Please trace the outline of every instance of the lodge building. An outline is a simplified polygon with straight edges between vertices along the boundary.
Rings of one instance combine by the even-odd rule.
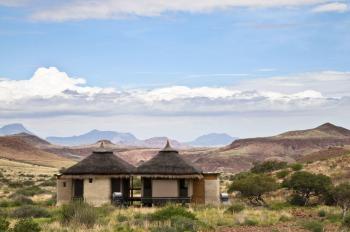
[[[183,159],[179,154],[179,152],[171,147],[168,141],[164,149],[160,150],[157,155],[148,161],[143,163],[137,167],[133,166],[117,156],[111,151],[105,148],[102,142],[100,148],[94,150],[92,154],[78,163],[67,169],[57,176],[57,205],[66,204],[76,199],[82,200],[96,206],[112,203],[113,199],[113,193],[117,193],[121,194],[123,199],[129,204],[139,201],[144,205],[152,205],[163,204],[169,202],[203,204],[217,204],[220,202],[219,183],[219,173],[207,173]],[[141,178],[141,188],[134,188],[134,178]]]

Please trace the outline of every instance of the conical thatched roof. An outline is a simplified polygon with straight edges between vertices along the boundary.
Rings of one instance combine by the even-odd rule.
[[[103,143],[101,145],[98,149],[94,150],[92,154],[78,163],[67,169],[61,174],[66,175],[122,175],[129,175],[135,172],[135,167],[122,159],[118,157],[111,151],[104,148]]]
[[[186,161],[179,155],[178,150],[173,149],[170,145],[168,140],[166,146],[154,157],[148,161],[140,165],[137,169],[137,174],[142,176],[159,177],[179,177],[188,178],[201,177],[202,171]]]

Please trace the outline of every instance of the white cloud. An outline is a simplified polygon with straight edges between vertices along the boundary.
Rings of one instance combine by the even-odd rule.
[[[83,78],[74,78],[52,66],[51,68],[39,68],[29,80],[0,80],[0,118],[13,117],[46,117],[68,115],[87,115],[94,116],[98,115],[109,116],[117,115],[170,116],[176,117],[181,115],[194,116],[238,114],[259,114],[263,112],[273,115],[277,113],[313,113],[326,110],[334,110],[341,108],[345,111],[349,109],[350,87],[350,73],[329,71],[314,73],[309,73],[292,76],[245,80],[234,86],[212,87],[201,87],[171,86],[159,88],[149,89],[117,90],[113,88],[104,88],[88,85]]]
[[[86,83],[84,79],[80,78],[71,78],[64,72],[59,71],[56,67],[51,67],[49,68],[38,68],[31,79],[27,80],[0,80],[0,101],[9,103],[13,102],[17,100],[42,99],[47,99],[55,97],[67,97],[66,91],[69,91],[84,95],[87,97],[92,97],[97,94],[111,93],[115,91],[110,88],[106,88],[90,87],[85,85]]]
[[[189,13],[207,12],[215,10],[223,10],[235,7],[261,8],[282,7],[293,7],[320,4],[330,2],[326,0],[243,0],[190,0],[174,0],[170,1],[158,0],[101,0],[97,1],[93,0],[76,0],[60,4],[59,4],[50,8],[46,8],[36,12],[31,17],[36,20],[60,21],[73,20],[98,19],[123,18],[130,16],[147,16],[145,17],[159,16],[167,12],[191,12]]]
[[[349,6],[345,3],[335,2],[336,3],[331,3],[320,5],[316,7],[311,11],[319,13],[332,12],[337,12],[341,13],[345,12],[349,10]]]

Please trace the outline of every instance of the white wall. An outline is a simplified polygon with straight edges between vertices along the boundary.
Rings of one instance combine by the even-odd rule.
[[[179,190],[178,189],[178,180],[152,180],[152,197],[178,197]]]
[[[89,183],[89,179],[84,179],[84,198],[86,202],[95,206],[99,206],[107,203],[107,204],[111,203],[111,179],[109,178],[98,177],[94,177],[92,183]]]
[[[205,180],[205,204],[219,204],[220,202],[220,186],[219,179],[214,179],[216,180]]]

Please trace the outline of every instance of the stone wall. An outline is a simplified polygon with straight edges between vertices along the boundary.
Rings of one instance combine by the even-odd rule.
[[[72,197],[72,189],[73,191],[72,180],[70,179],[57,179],[57,183],[56,187],[57,191],[57,205],[67,204],[71,201]]]

